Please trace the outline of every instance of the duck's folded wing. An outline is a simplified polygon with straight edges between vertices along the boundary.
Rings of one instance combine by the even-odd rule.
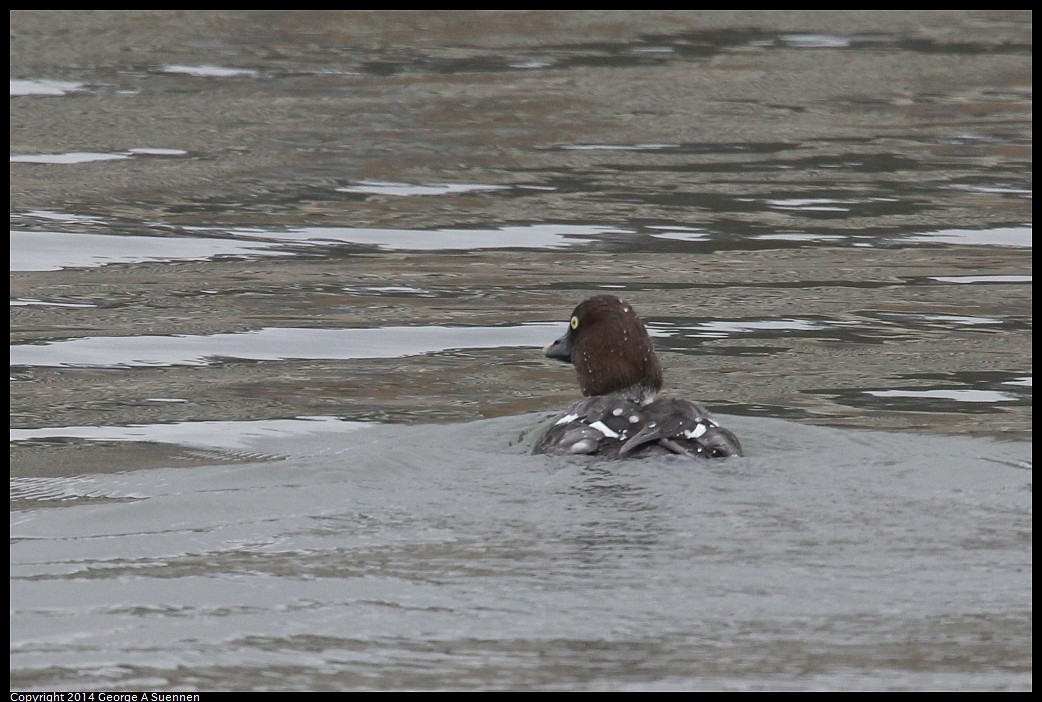
[[[625,456],[650,443],[656,443],[673,453],[695,457],[718,457],[741,456],[742,452],[739,441],[733,433],[725,429],[712,419],[705,407],[695,402],[678,398],[661,398],[643,408],[644,421],[642,428],[620,447],[619,456]]]

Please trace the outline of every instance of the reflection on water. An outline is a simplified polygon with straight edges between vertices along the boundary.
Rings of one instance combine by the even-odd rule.
[[[508,189],[508,186],[504,186],[485,184],[473,184],[453,183],[413,185],[404,183],[395,183],[376,181],[361,181],[353,185],[340,188],[336,191],[382,195],[398,196],[429,195],[443,195],[473,192],[483,192]]]
[[[816,245],[867,247],[923,244],[1032,248],[1031,227],[1008,227],[986,230],[948,230],[876,237],[863,234],[851,235],[780,232],[753,235],[743,239],[706,230],[653,226],[645,232],[587,225],[535,224],[492,228],[419,230],[336,227],[297,227],[278,229],[248,228],[184,227],[179,237],[118,235],[102,231],[104,224],[95,217],[88,219],[90,233],[12,229],[10,271],[49,270],[141,261],[172,260],[194,260],[231,255],[289,255],[295,252],[286,244],[325,247],[347,244],[393,251],[471,251],[485,249],[536,249],[551,250],[597,244],[623,250],[640,251],[657,241],[695,244],[710,243],[712,249],[781,248]],[[81,220],[73,213],[12,213],[12,220],[24,225],[38,219],[76,223]],[[141,223],[138,228],[173,229],[168,223]],[[1005,282],[1019,282],[1020,278],[1006,278]]]
[[[887,398],[892,397],[937,398],[959,402],[991,403],[996,402],[1014,401],[1019,398],[1011,394],[978,390],[923,390],[915,391],[893,390],[869,391],[868,394],[878,397]]]
[[[941,282],[965,284],[966,283],[1025,283],[1030,284],[1032,281],[1032,275],[985,275],[981,276],[935,276],[930,279]]]
[[[294,252],[283,245],[331,246],[338,244],[353,244],[387,250],[471,250],[505,248],[555,249],[591,243],[593,236],[613,233],[613,229],[590,226],[539,224],[526,226],[483,229],[410,230],[400,229],[358,229],[343,227],[302,227],[276,230],[250,229],[185,228],[187,236],[169,237],[147,237],[98,233],[98,223],[92,223],[93,233],[11,230],[11,271],[51,270],[129,262],[195,260],[234,255],[247,256],[288,255]],[[21,220],[31,219],[33,215],[14,215]],[[139,228],[163,226],[155,222]],[[46,213],[53,219],[62,213]],[[203,232],[209,236],[190,236]]]
[[[934,232],[926,232],[909,237],[909,241],[944,244],[986,246],[1003,246],[1031,248],[1032,244],[1032,231],[1030,227],[1009,227],[983,231],[950,229]]]
[[[40,79],[33,80],[27,79],[18,79],[10,78],[10,93],[11,97],[20,96],[63,96],[75,91],[86,89],[84,84],[74,82]]]
[[[12,428],[10,438],[13,443],[51,438],[76,438],[94,441],[141,441],[224,449],[248,449],[260,438],[284,438],[291,440],[317,433],[339,434],[368,426],[361,422],[346,422],[333,417],[304,417],[291,419],[250,422],[219,421],[203,422],[185,422],[156,425],[65,427],[20,430]],[[185,400],[173,398],[150,398],[151,401],[180,402]]]
[[[555,12],[18,12],[11,15],[11,689],[962,689],[1031,689],[1032,124],[1031,12]],[[528,455],[541,423],[576,397],[574,370],[543,358],[538,348],[559,335],[577,301],[604,290],[627,297],[646,320],[664,364],[668,390],[727,412],[750,457],[706,464],[654,461],[609,464]]]
[[[146,237],[119,235],[71,233],[47,231],[12,231],[10,237],[11,254],[10,265],[12,271],[51,271],[66,268],[92,267],[114,263],[130,263],[147,261],[202,260],[224,255],[280,255],[275,251],[264,251],[274,245],[266,242],[246,242],[233,239]]]
[[[182,65],[168,65],[160,68],[159,70],[164,73],[175,74],[181,74],[194,77],[213,78],[257,77],[261,74],[257,70],[208,65],[198,65],[194,66]]]
[[[187,152],[180,149],[171,149],[141,147],[129,149],[125,152],[111,153],[73,152],[56,154],[34,154],[28,155],[14,154],[10,155],[10,163],[61,164],[77,164],[98,161],[114,161],[129,159],[138,156],[186,156]]]
[[[85,163],[99,161],[119,160],[130,158],[130,154],[122,153],[101,153],[79,152],[71,152],[60,154],[20,155],[16,154],[10,156],[10,162],[15,163],[65,164]]]
[[[563,325],[546,321],[513,327],[392,327],[361,329],[266,328],[237,334],[163,337],[147,336],[74,339],[42,345],[11,346],[11,366],[43,367],[52,366],[76,366],[102,368],[149,366],[200,365],[212,363],[219,359],[245,359],[252,360],[398,358],[456,349],[475,349],[505,347],[542,347],[551,336],[560,334]]]

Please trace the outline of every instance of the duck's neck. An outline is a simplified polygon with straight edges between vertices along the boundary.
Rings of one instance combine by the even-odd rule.
[[[605,394],[607,395],[620,397],[626,400],[643,405],[649,404],[655,400],[658,392],[655,388],[648,387],[642,384],[637,384]]]

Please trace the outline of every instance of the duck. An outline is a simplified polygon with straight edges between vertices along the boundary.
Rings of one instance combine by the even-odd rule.
[[[565,334],[542,349],[545,357],[574,365],[582,397],[557,416],[533,446],[533,454],[596,456],[607,459],[641,458],[672,455],[695,459],[743,456],[739,440],[732,432],[722,427],[702,404],[687,399],[661,395],[664,381],[662,368],[645,325],[629,302],[611,295],[597,295],[584,300],[573,309]]]

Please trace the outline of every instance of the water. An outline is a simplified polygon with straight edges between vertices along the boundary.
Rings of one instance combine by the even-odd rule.
[[[57,688],[198,688],[723,689],[1030,687],[1031,589],[1031,457],[1017,444],[802,427],[785,421],[726,418],[751,448],[752,458],[695,465],[666,460],[614,464],[527,456],[538,414],[461,424],[407,427],[316,419],[286,426],[231,427],[138,427],[108,439],[170,441],[237,452],[242,464],[12,479],[12,602],[27,602],[11,616],[13,685],[44,679]]]
[[[472,13],[13,13],[11,104],[11,689],[577,689],[1031,689],[1031,31],[1030,13],[956,11],[923,13]],[[626,296],[648,322],[672,391],[705,402],[740,436],[749,457],[703,465],[655,459],[614,464],[528,455],[538,426],[577,395],[573,372],[540,356],[579,299],[603,291]]]

